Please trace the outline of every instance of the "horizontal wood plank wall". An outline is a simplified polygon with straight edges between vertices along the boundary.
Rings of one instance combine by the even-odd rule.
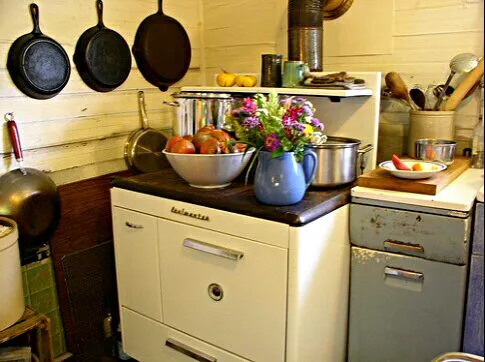
[[[205,69],[206,85],[215,85],[215,74],[223,69],[230,72],[241,73],[261,73],[261,53],[275,53],[277,40],[281,30],[281,16],[286,16],[282,11],[278,3],[273,0],[203,0],[203,26],[205,57]]]
[[[348,56],[324,56],[323,63],[325,71],[380,71],[384,74],[390,71],[398,71],[408,86],[421,85],[426,88],[429,84],[443,84],[448,76],[450,59],[458,53],[471,52],[483,57],[484,23],[484,0],[378,0],[386,4],[394,1],[392,39],[392,48],[389,54],[357,54]],[[235,72],[260,72],[260,55],[265,52],[277,52],[287,56],[287,0],[260,1],[256,0],[205,0],[204,5],[204,26],[206,57],[206,85],[213,85],[214,75],[222,68]],[[397,102],[383,99],[381,110],[381,123],[379,159],[387,159],[392,152],[401,153],[405,152],[407,139],[408,109]],[[456,135],[459,145],[459,150],[469,146],[473,128],[477,121],[480,110],[480,97],[477,91],[472,98],[467,100],[459,107],[456,117]],[[374,25],[373,12],[368,12],[363,20],[363,26],[357,31],[366,32],[366,28]],[[346,28],[340,28],[339,37],[347,41],[352,41],[353,32],[346,32]],[[375,6],[376,0],[359,0],[352,6],[371,6],[371,1]],[[328,35],[326,31],[340,19],[324,22],[324,37]],[[456,76],[451,85],[455,84],[463,78]],[[369,37],[369,43],[377,40]]]
[[[124,169],[122,147],[130,132],[139,127],[136,94],[138,90],[145,90],[150,126],[169,131],[175,114],[173,109],[163,105],[163,101],[170,98],[169,94],[184,85],[214,85],[214,76],[221,68],[238,73],[259,73],[261,68],[261,54],[278,52],[287,55],[287,0],[168,0],[164,2],[164,12],[180,21],[188,31],[193,49],[191,68],[184,79],[164,94],[144,80],[135,64],[127,81],[118,89],[109,93],[98,93],[85,86],[74,68],[68,86],[57,96],[49,100],[38,101],[26,97],[15,88],[5,68],[5,62],[9,46],[18,36],[31,31],[32,26],[28,8],[29,0],[0,0],[0,57],[4,60],[0,66],[0,112],[16,111],[27,165],[47,171],[59,185]],[[379,71],[386,73],[392,70],[400,72],[408,86],[444,83],[449,71],[448,66],[449,60],[458,53],[467,52],[483,55],[483,0],[394,0],[393,48],[390,54],[339,56],[324,56],[324,70],[329,71]],[[42,31],[60,42],[72,56],[77,39],[84,30],[97,22],[93,1],[55,0],[38,0]],[[131,47],[139,22],[156,11],[157,2],[153,0],[105,0],[105,24],[123,35]],[[389,152],[402,152],[405,148],[407,125],[407,110],[398,103],[384,99],[382,103],[381,122],[381,143],[385,159]],[[457,137],[462,148],[469,146],[472,130],[478,118],[480,99],[476,94],[460,107],[456,115]],[[11,148],[4,129],[0,138],[0,152],[3,158],[0,168],[0,174],[17,166],[10,156]],[[401,137],[391,144],[388,135]],[[351,39],[353,34],[342,32]],[[367,0],[359,0],[363,5]],[[372,13],[367,21],[372,21]]]
[[[170,94],[184,85],[201,85],[201,78],[201,14],[199,0],[166,0],[163,4],[164,13],[178,20],[184,27],[189,35],[193,52],[190,68],[185,77],[166,92],[162,92],[145,80],[137,68],[134,58],[131,72],[125,83],[115,90],[107,93],[99,93],[86,86],[78,74],[72,59],[77,40],[84,31],[97,23],[95,0],[80,1],[72,0],[36,0],[40,10],[40,27],[42,32],[59,42],[65,49],[70,57],[72,69],[69,83],[57,96],[48,100],[37,100],[27,97],[15,87],[6,69],[6,59],[11,43],[20,36],[31,31],[33,26],[28,6],[32,1],[22,0],[0,0],[0,111],[2,119],[6,112],[15,113],[24,152],[25,165],[46,171],[58,185],[119,171],[126,168],[123,159],[123,147],[130,133],[140,127],[137,99],[137,90],[145,91],[147,112],[150,126],[161,130],[170,136],[175,110],[163,104],[163,100],[171,100]],[[138,26],[143,19],[157,11],[158,0],[104,0],[104,22],[107,27],[121,33],[131,49]],[[16,161],[11,155],[11,146],[4,126],[0,138],[0,174],[17,167]]]
[[[332,71],[347,70],[380,71],[384,74],[390,71],[398,71],[409,88],[417,85],[425,89],[430,85],[444,84],[449,74],[449,62],[456,54],[470,52],[483,57],[484,27],[484,0],[422,0],[418,1],[394,0],[393,48],[391,53],[361,56],[333,57],[324,57],[325,70]],[[382,99],[378,154],[378,161],[389,160],[393,153],[405,155],[407,148],[408,114],[409,109],[394,100]],[[471,147],[472,129],[478,121],[480,110],[480,94],[477,90],[472,97],[463,102],[457,110],[455,118],[456,129],[455,138],[458,143],[457,150],[461,153],[464,148]],[[451,84],[455,86],[464,76],[455,76]]]

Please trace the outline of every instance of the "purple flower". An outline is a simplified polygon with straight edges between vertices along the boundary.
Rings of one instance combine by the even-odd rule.
[[[272,152],[276,150],[280,144],[280,142],[275,134],[271,134],[267,136],[264,141],[264,146],[267,151]]]
[[[296,130],[301,132],[304,131],[305,127],[303,124],[299,123],[296,123],[295,122],[294,127]]]
[[[258,118],[256,117],[246,117],[242,123],[241,122],[241,126],[248,130],[252,129],[259,126],[260,124],[260,122]]]
[[[303,113],[307,116],[313,117],[313,112],[311,108],[307,105],[303,105],[301,109],[302,109]]]
[[[319,119],[315,118],[313,118],[311,122],[311,123],[314,128],[318,128],[321,132],[322,131],[324,130],[324,126],[323,123],[321,123]]]
[[[247,112],[251,114],[253,114],[257,109],[257,105],[255,104],[251,98],[248,97],[243,99],[243,109]]]

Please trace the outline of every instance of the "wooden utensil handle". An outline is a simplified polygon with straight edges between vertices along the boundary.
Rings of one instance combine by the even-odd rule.
[[[477,67],[470,72],[465,78],[457,87],[445,104],[443,110],[448,111],[454,111],[459,104],[465,97],[469,90],[478,82],[479,82],[484,73],[484,62],[482,57]]]

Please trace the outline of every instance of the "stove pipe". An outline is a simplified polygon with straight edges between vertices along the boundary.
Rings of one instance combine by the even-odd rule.
[[[323,10],[328,0],[288,0],[288,56],[289,60],[297,60],[304,61],[309,67],[311,71],[322,71],[323,47]]]

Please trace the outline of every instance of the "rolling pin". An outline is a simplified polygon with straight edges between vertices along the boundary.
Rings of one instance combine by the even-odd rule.
[[[465,97],[470,90],[472,88],[479,82],[484,73],[484,62],[482,58],[476,68],[469,72],[462,82],[457,86],[455,90],[446,102],[442,110],[447,111],[454,111],[459,104]]]

